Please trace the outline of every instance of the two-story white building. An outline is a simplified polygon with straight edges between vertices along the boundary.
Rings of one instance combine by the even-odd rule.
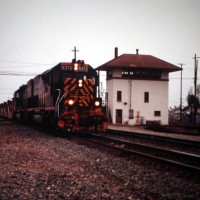
[[[111,120],[113,124],[118,123],[133,125],[141,124],[145,124],[147,122],[157,122],[163,125],[168,125],[168,91],[169,73],[180,70],[182,69],[178,67],[165,61],[150,55],[141,55],[137,49],[135,54],[123,54],[118,57],[118,50],[119,49],[115,48],[115,56],[112,60],[98,67],[97,70],[107,72],[106,82],[107,100],[109,115]]]

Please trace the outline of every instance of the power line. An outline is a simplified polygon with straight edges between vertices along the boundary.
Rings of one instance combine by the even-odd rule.
[[[12,88],[0,88],[0,91],[13,91],[14,89],[15,88],[10,89]]]
[[[13,94],[14,93],[14,89],[13,92],[0,92],[0,94]]]
[[[35,76],[38,74],[29,74],[15,73],[4,73],[0,72],[0,76]]]
[[[28,64],[29,64],[33,65],[31,64],[40,65],[53,65],[51,64],[44,64],[38,63],[26,62],[18,61],[4,60],[0,60],[0,62],[4,62],[13,63]]]
[[[4,69],[5,67],[5,69],[10,68],[27,68],[36,67],[34,66],[11,66],[3,67],[5,66],[1,67],[0,65],[0,69]]]

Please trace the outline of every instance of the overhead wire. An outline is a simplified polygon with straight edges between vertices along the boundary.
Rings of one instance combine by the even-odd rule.
[[[2,72],[1,70],[0,72],[0,76],[34,76],[38,75],[34,73],[28,73],[16,72],[12,72],[6,71],[8,72],[4,71]]]
[[[43,66],[52,65],[52,64],[37,63],[27,62],[21,61],[5,60],[0,60],[1,63],[5,62],[6,63],[14,63],[25,64],[26,66],[0,66],[0,69],[3,71],[0,71],[0,76],[37,76],[40,72],[39,73],[25,72],[9,71],[3,69],[14,68],[16,68],[14,69],[19,68],[30,68],[34,67],[35,69],[35,65]],[[27,66],[29,65],[30,65],[32,66]]]
[[[16,61],[4,60],[0,60],[0,62],[4,62],[13,63],[28,64],[41,65],[52,65],[50,64],[46,64],[36,63],[28,62]]]

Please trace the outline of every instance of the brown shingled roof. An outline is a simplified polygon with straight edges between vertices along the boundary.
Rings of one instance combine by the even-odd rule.
[[[144,68],[161,69],[166,70],[170,72],[177,71],[181,70],[181,68],[177,66],[160,59],[156,57],[150,55],[134,54],[122,54],[122,55],[100,66],[96,68],[96,70],[105,71],[112,67],[116,68],[120,67],[134,67],[132,68],[137,67]]]

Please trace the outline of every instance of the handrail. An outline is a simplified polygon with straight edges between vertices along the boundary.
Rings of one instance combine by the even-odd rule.
[[[61,91],[60,89],[55,89],[59,91],[59,94],[56,102],[55,107],[57,107],[57,117],[60,117],[59,108],[60,103],[62,100],[64,96],[67,92],[70,92],[67,90],[65,91],[61,98],[60,99]]]

